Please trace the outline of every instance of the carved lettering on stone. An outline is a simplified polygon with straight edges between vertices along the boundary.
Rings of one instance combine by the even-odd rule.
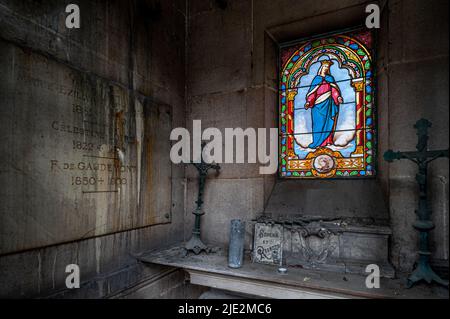
[[[169,138],[172,125],[171,106],[152,103],[132,93],[125,87],[92,74],[83,72],[33,52],[26,51],[0,40],[0,60],[13,62],[0,64],[0,74],[5,75],[0,84],[0,134],[2,138],[0,145],[0,183],[5,186],[0,191],[0,254],[4,254],[108,234],[171,221],[172,193],[170,150]]]
[[[281,225],[273,224],[275,225],[270,224],[258,223],[255,226],[254,242],[253,253],[253,261],[258,263],[273,264],[281,264],[282,256],[283,228]]]

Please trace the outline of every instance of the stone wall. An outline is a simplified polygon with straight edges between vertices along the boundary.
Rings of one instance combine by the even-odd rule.
[[[388,143],[390,149],[414,150],[418,139],[413,126],[417,120],[423,117],[429,119],[433,124],[430,130],[429,149],[444,149],[449,147],[448,124],[449,117],[448,108],[449,103],[448,24],[448,1],[389,1],[388,6],[389,19],[387,39],[388,43],[387,54],[384,60],[384,71],[380,76],[384,82],[381,86],[388,91],[387,96],[388,117],[384,119],[388,124]],[[403,269],[409,269],[415,260],[418,235],[410,226],[415,218],[414,211],[417,207],[418,193],[415,179],[416,165],[407,161],[392,163],[388,169],[389,179],[391,225],[394,231],[391,250],[393,263]],[[436,227],[432,234],[433,257],[439,263],[445,263],[448,270],[449,248],[448,240],[449,223],[449,195],[448,184],[449,180],[448,159],[439,159],[432,163],[429,169],[429,184],[433,217]]]
[[[77,1],[81,11],[81,29],[65,28],[65,1],[13,1],[1,0],[0,5],[0,49],[2,82],[0,86],[0,110],[2,143],[0,180],[4,186],[0,192],[0,297],[107,297],[119,294],[128,295],[134,286],[141,297],[188,296],[190,291],[184,283],[184,276],[162,267],[145,267],[137,263],[134,254],[183,240],[184,199],[185,187],[183,167],[172,165],[168,157],[170,148],[169,135],[171,127],[185,126],[185,45],[186,1]],[[65,266],[72,263],[80,265],[82,289],[65,290]],[[141,288],[144,284],[150,288],[143,293]]]

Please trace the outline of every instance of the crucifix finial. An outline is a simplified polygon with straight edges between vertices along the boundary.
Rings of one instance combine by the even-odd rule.
[[[418,143],[416,147],[418,151],[426,151],[428,139],[428,129],[432,126],[431,122],[426,119],[422,118],[423,119],[418,120],[414,126],[415,129],[416,127],[418,139]]]

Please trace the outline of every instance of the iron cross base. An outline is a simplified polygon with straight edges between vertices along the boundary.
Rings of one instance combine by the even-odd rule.
[[[419,258],[417,266],[411,275],[408,277],[406,287],[411,288],[414,284],[423,280],[430,284],[434,281],[435,282],[448,288],[449,286],[449,282],[440,278],[432,269],[429,263],[430,253],[424,252],[419,252]]]
[[[203,251],[207,253],[207,254],[211,252],[213,250],[212,249],[202,242],[199,235],[195,236],[194,234],[190,239],[185,245],[186,255],[188,255],[190,251],[197,255],[201,253]]]
[[[416,175],[416,180],[419,186],[419,207],[415,212],[418,218],[412,226],[419,231],[419,259],[417,263],[417,267],[409,277],[407,281],[407,288],[411,287],[416,283],[423,280],[428,283],[435,282],[448,288],[449,283],[438,276],[432,269],[430,265],[430,261],[431,251],[429,247],[429,232],[435,227],[430,216],[431,211],[428,206],[427,189],[427,171],[428,163],[440,157],[449,157],[449,150],[428,151],[427,147],[428,137],[428,129],[432,125],[427,119],[421,119],[413,126],[417,129],[418,142],[416,146],[417,151],[411,152],[395,152],[391,150],[386,151],[384,155],[384,159],[389,162],[396,160],[406,159],[410,160],[418,165],[419,171]]]
[[[201,238],[200,237],[200,217],[205,214],[197,209],[193,213],[195,216],[195,225],[190,239],[185,245],[186,255],[186,257],[191,250],[195,255],[199,254],[203,251],[207,253],[211,253],[212,249],[202,242]]]

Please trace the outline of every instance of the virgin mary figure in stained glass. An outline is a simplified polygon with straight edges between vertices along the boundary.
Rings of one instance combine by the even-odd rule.
[[[374,163],[376,136],[376,129],[374,118],[376,111],[374,100],[374,78],[372,60],[372,32],[362,29],[344,33],[309,39],[295,44],[290,43],[280,49],[281,66],[280,71],[279,125],[280,129],[280,176],[288,178],[362,178],[375,175]]]
[[[336,128],[337,119],[339,111],[339,106],[343,101],[340,89],[330,72],[330,67],[334,63],[330,60],[321,60],[321,66],[316,76],[313,80],[306,96],[305,110],[311,108],[311,118],[313,141],[308,147],[312,149],[325,146],[333,145],[333,139]]]

